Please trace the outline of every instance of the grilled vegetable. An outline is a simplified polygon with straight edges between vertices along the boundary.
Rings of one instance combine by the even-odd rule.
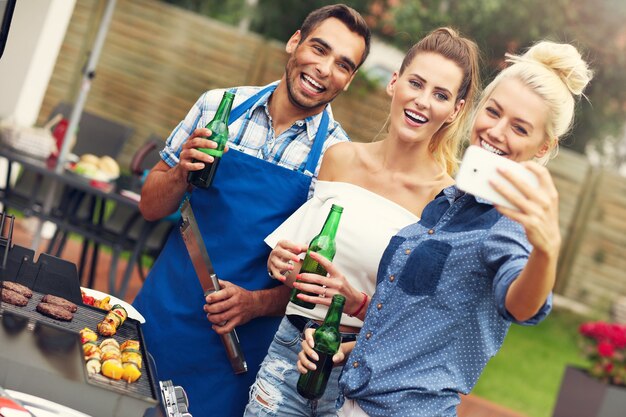
[[[121,361],[118,359],[109,359],[102,362],[101,373],[111,379],[118,380],[122,378],[124,371]]]
[[[111,310],[112,306],[109,302],[111,298],[110,296],[106,296],[106,297],[100,300],[96,299],[95,298],[94,303],[93,305],[98,308],[108,311]]]
[[[91,356],[95,352],[96,352],[100,353],[101,351],[96,342],[90,341],[83,343],[83,352],[85,357]]]
[[[111,298],[110,296],[107,296],[102,299],[98,299],[92,296],[87,295],[82,289],[81,291],[82,300],[83,304],[89,305],[108,311],[111,309],[111,304],[109,303]]]
[[[134,363],[127,362],[129,363],[123,363],[123,372],[122,379],[130,383],[137,381],[141,376],[142,374],[138,366]]]
[[[103,321],[99,323],[97,327],[100,334],[104,336],[111,336],[115,334],[117,330],[124,322],[128,316],[126,310],[120,305],[116,303],[107,314],[103,320]]]
[[[140,370],[142,366],[142,357],[139,353],[135,352],[123,351],[121,357],[122,363],[124,364],[128,363],[132,363],[136,365]]]
[[[121,354],[119,350],[111,350],[107,351],[103,351],[102,354],[101,361],[104,362],[111,359],[120,361],[121,363]]]
[[[125,351],[131,349],[135,349],[138,353],[140,349],[140,345],[138,341],[129,339],[129,340],[124,341],[120,346],[120,350]]]
[[[122,318],[122,323],[127,319],[128,315],[128,314],[125,308],[122,306],[118,304],[112,306],[111,311]]]
[[[86,367],[88,375],[92,375],[100,373],[101,369],[101,349],[96,341],[98,336],[94,331],[88,328],[83,328],[79,333],[81,337],[84,358],[86,362]]]
[[[85,328],[80,332],[83,343],[83,350],[86,363],[86,368],[89,375],[93,375],[99,373],[113,380],[123,380],[128,383],[132,383],[138,380],[141,376],[142,359],[139,342],[135,340],[126,340],[121,345],[113,338],[107,338],[103,340],[98,344],[95,340],[88,340],[96,334],[90,328]],[[111,324],[103,320],[98,326],[110,326]],[[116,314],[119,318],[119,313],[110,312]]]
[[[81,341],[83,344],[89,341],[95,342],[97,340],[98,336],[94,331],[86,327],[86,328],[82,329],[79,333],[81,337]]]
[[[106,338],[108,339],[104,339],[100,344],[100,347],[101,349],[107,346],[112,345],[119,349],[120,347],[119,343],[113,338]]]
[[[99,374],[101,371],[101,364],[99,356],[98,358],[92,358],[88,359],[86,365],[87,371],[89,375]]]
[[[121,357],[124,373],[122,378],[129,383],[134,382],[141,377],[142,359],[140,352],[140,345],[138,341],[134,340],[127,340],[120,345],[122,354]]]
[[[108,322],[100,322],[97,326],[98,333],[103,336],[111,336],[115,334],[116,333],[116,329],[114,325]]]

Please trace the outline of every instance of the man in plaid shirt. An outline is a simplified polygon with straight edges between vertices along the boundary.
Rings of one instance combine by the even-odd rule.
[[[205,297],[178,231],[173,232],[152,269],[134,303],[146,320],[143,330],[148,350],[155,359],[159,380],[171,379],[187,391],[193,416],[240,416],[247,401],[248,392],[288,302],[289,288],[267,277],[266,262],[270,251],[262,240],[308,199],[313,188],[323,152],[335,143],[348,140],[347,134],[333,118],[329,103],[342,91],[347,88],[369,52],[370,31],[357,11],[339,3],[312,11],[287,43],[286,50],[290,55],[282,79],[263,87],[238,87],[229,89],[235,96],[229,127],[229,151],[223,155],[212,185],[208,189],[192,188],[187,183],[188,173],[202,168],[214,159],[196,148],[216,148],[216,143],[210,140],[211,132],[204,127],[213,117],[224,91],[212,90],[201,96],[181,123],[174,129],[161,153],[162,161],[158,162],[148,176],[142,191],[140,210],[147,219],[156,220],[176,211],[184,195],[191,191],[190,202],[223,289]],[[236,327],[249,371],[242,375],[234,375],[226,356],[219,335],[230,331]],[[166,333],[168,342],[160,343]]]

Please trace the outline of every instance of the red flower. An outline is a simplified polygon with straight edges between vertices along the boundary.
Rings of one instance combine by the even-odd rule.
[[[614,353],[614,347],[610,342],[606,341],[601,341],[603,342],[598,343],[597,349],[600,356],[608,358],[612,357]]]
[[[626,325],[613,323],[599,322],[589,322],[581,324],[578,331],[583,337],[582,352],[590,361],[590,367],[589,371],[591,375],[603,381],[617,385],[626,385]]]

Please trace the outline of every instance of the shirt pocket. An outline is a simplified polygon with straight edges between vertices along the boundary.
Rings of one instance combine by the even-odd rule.
[[[398,236],[392,236],[389,243],[387,247],[384,251],[379,264],[379,269],[377,275],[377,284],[381,282],[383,278],[384,274],[384,269],[388,267],[395,253],[399,247],[406,239],[406,238]]]
[[[413,296],[431,296],[435,294],[441,278],[445,264],[453,247],[448,243],[433,240],[429,240],[419,244],[410,254],[399,278],[399,287],[406,293]]]

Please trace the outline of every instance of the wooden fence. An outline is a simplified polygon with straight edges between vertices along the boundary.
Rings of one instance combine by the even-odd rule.
[[[107,118],[131,125],[136,133],[126,145],[119,160],[121,166],[127,166],[135,150],[153,133],[165,139],[172,129],[184,116],[201,93],[211,88],[242,85],[261,85],[281,78],[286,60],[284,45],[253,34],[241,34],[235,28],[154,0],[119,0],[86,104],[86,109]],[[608,312],[612,299],[626,294],[626,180],[614,174],[593,169],[583,156],[563,150],[550,166],[560,194],[561,229],[564,242],[557,283],[557,292],[592,306],[602,312]],[[43,103],[39,123],[43,122],[59,101],[73,102],[81,83],[81,73],[100,20],[104,2],[96,0],[77,0],[74,13]],[[334,114],[354,141],[371,141],[381,128],[388,112],[388,98],[383,89],[371,90],[357,79],[346,93],[339,96],[333,104]]]

